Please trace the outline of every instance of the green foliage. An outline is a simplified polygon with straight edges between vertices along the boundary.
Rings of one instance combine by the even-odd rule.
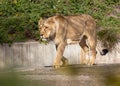
[[[108,38],[103,39],[105,38],[102,36],[106,36],[110,35],[109,37],[113,37],[112,36],[116,37],[116,29],[119,29],[120,25],[120,13],[114,11],[116,8],[117,6],[119,9],[120,4],[120,0],[1,0],[0,3],[0,43],[9,43],[22,41],[26,41],[30,39],[39,40],[39,33],[37,23],[40,17],[48,17],[57,14],[71,15],[76,14],[83,14],[81,13],[89,14],[95,18],[97,23],[97,27],[100,27],[104,29],[104,30],[101,31],[107,30],[108,34],[107,32],[108,35],[101,35],[101,32],[98,33],[98,38],[103,41],[104,41]],[[115,16],[110,16],[111,13],[115,14],[113,15]],[[110,36],[112,35],[111,34],[115,33],[115,35]],[[119,40],[115,40],[113,41],[117,41]],[[110,33],[109,31],[110,28]]]
[[[116,34],[119,34],[120,32],[120,30],[118,29],[104,29],[102,30],[97,33],[98,37],[99,40],[102,41],[103,46],[104,46],[110,50],[112,50],[116,48],[116,43],[117,45],[120,41],[120,37]]]

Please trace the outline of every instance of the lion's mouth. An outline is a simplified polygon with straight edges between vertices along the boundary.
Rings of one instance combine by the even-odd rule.
[[[44,36],[40,36],[41,40],[44,41],[50,41],[50,38],[45,38]]]

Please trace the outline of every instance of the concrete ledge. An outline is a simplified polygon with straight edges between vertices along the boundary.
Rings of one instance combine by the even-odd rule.
[[[37,66],[49,66],[53,64],[53,61],[55,57],[56,53],[55,45],[53,44],[46,44],[48,45],[37,43],[39,42],[22,42],[20,43],[15,43],[10,46],[12,47],[10,47],[6,44],[5,43],[2,47],[2,45],[0,45],[0,66],[2,67],[8,65],[8,66],[19,67]],[[67,45],[65,51],[64,56],[68,58],[69,62],[69,64],[79,64],[80,62],[80,49],[79,45]],[[104,64],[102,63],[107,64],[120,63],[120,53],[118,52],[112,52],[104,56],[101,56],[98,52],[96,60],[96,64]]]

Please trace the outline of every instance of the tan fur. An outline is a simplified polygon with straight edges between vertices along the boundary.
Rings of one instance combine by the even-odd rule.
[[[54,16],[44,20],[39,20],[38,25],[39,25],[40,33],[44,39],[45,38],[46,38],[54,41],[56,45],[57,50],[57,54],[54,63],[55,68],[57,68],[61,66],[61,60],[64,64],[68,62],[68,61],[63,55],[64,49],[65,51],[65,46],[68,44],[74,44],[79,43],[79,44],[81,47],[81,57],[80,59],[81,63],[86,64],[93,65],[95,61],[96,55],[96,25],[95,21],[91,16],[84,14],[80,15],[66,16],[64,16],[60,15]]]

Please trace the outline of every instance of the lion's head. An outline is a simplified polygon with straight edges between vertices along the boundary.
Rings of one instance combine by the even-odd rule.
[[[40,33],[41,38],[46,39],[53,39],[53,38],[55,34],[55,25],[53,20],[52,17],[51,18],[45,19],[41,19],[38,21],[38,25]]]

